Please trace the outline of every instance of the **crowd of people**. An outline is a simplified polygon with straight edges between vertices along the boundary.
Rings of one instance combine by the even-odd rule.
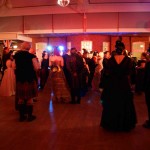
[[[62,103],[81,104],[81,96],[85,96],[88,90],[99,93],[101,102],[103,107],[100,126],[105,129],[115,131],[129,131],[135,128],[137,121],[136,113],[134,103],[134,89],[137,94],[144,92],[148,111],[148,120],[142,125],[146,128],[150,128],[150,70],[149,53],[145,52],[141,53],[141,58],[138,62],[125,51],[125,44],[121,40],[117,40],[114,50],[111,54],[109,51],[101,52],[93,52],[89,53],[86,49],[83,49],[83,54],[74,47],[69,50],[69,49],[61,56],[59,51],[56,47],[51,55],[48,51],[43,51],[41,63],[38,60],[35,50],[31,47],[31,43],[27,42],[23,42],[20,50],[19,50],[14,54],[6,47],[4,50],[2,60],[2,78],[0,86],[0,96],[10,96],[15,95],[16,108],[19,112],[19,121],[26,121],[24,120],[32,121],[36,119],[36,117],[33,113],[33,103],[38,94],[38,89],[43,90],[49,77],[50,79],[51,92],[54,94],[53,103]]]

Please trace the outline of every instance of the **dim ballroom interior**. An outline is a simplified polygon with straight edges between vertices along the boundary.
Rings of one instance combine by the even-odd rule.
[[[137,114],[138,122],[135,129],[129,132],[111,132],[107,131],[100,127],[100,123],[102,110],[102,106],[100,102],[100,94],[89,90],[87,94],[83,98],[82,96],[81,104],[72,104],[52,103],[52,96],[54,96],[50,94],[50,87],[48,80],[45,87],[41,92],[39,90],[38,101],[34,103],[34,113],[37,117],[37,119],[31,122],[18,122],[18,111],[15,110],[15,96],[7,97],[0,97],[0,149],[3,150],[61,150],[149,150],[150,146],[150,130],[142,127],[142,123],[143,124],[147,118],[147,111],[145,103],[144,94],[140,95],[134,94],[134,102]]]

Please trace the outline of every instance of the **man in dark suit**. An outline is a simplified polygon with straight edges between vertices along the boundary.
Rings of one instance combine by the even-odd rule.
[[[73,104],[78,103],[76,104],[80,104],[81,97],[80,93],[81,95],[81,84],[82,80],[81,82],[82,73],[84,66],[83,58],[77,54],[77,52],[76,48],[71,48],[71,54],[69,58],[67,59],[66,64],[67,69],[70,76],[69,81],[70,83],[69,84],[71,92],[71,103]]]

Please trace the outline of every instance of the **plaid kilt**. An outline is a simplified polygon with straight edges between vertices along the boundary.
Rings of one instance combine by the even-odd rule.
[[[16,85],[16,96],[21,99],[28,99],[32,98],[37,97],[38,91],[37,86],[37,82],[35,81],[31,81],[33,82],[27,82],[21,83],[23,82],[17,82]]]

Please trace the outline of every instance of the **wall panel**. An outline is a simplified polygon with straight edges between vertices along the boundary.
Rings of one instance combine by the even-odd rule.
[[[15,32],[19,33],[23,33],[23,23],[21,15],[20,17],[0,17],[0,32],[4,32],[9,33],[7,32],[12,32],[17,33]]]
[[[54,32],[57,33],[63,33],[70,32],[68,33],[75,32],[82,32],[83,30],[83,14],[56,14],[58,15],[54,15],[53,18],[54,24],[53,22]]]
[[[134,12],[130,13],[119,13],[119,31],[122,32],[150,32],[150,12],[139,12],[133,13]]]
[[[95,32],[93,31],[98,32],[117,32],[118,22],[118,13],[92,13],[90,14],[86,14],[87,16],[87,31],[90,32]]]
[[[35,34],[46,33],[52,33],[52,15],[38,15],[34,16],[25,16],[24,19],[24,33],[28,34],[32,33],[30,34],[37,33]]]

